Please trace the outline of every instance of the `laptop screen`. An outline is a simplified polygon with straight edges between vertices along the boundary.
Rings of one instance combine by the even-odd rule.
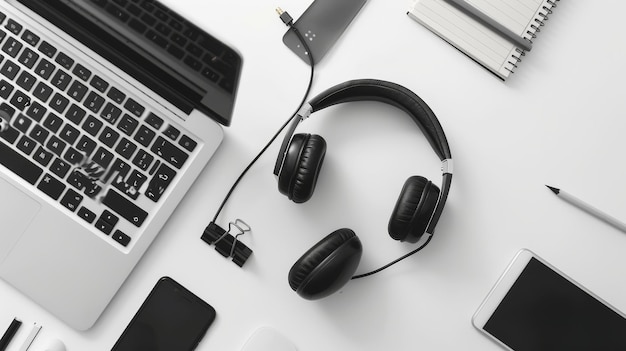
[[[82,0],[17,0],[67,33],[157,93],[185,113],[198,109],[225,126],[230,126],[242,62],[241,56],[230,47],[191,23],[158,1]]]

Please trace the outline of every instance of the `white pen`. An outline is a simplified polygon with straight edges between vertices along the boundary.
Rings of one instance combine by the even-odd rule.
[[[29,334],[19,350],[20,351],[27,351],[30,347],[41,329],[41,325],[34,323],[34,324]]]
[[[546,185],[546,186],[560,198],[579,208],[588,213],[605,222],[626,233],[626,224],[598,209],[592,206],[572,195],[560,189]]]

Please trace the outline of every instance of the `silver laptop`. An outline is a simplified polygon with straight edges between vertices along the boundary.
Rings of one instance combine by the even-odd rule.
[[[81,330],[91,328],[216,150],[223,137],[223,127],[230,124],[242,61],[237,52],[156,1],[134,0],[0,0],[0,224],[0,277],[72,327]]]

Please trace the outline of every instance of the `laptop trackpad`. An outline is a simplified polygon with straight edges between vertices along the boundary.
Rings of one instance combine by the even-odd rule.
[[[0,224],[2,227],[0,238],[0,263],[2,263],[16,243],[21,235],[27,228],[35,217],[41,207],[39,203],[0,177],[0,193],[3,199],[0,203]]]

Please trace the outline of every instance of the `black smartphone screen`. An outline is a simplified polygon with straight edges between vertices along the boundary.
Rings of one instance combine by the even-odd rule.
[[[532,258],[522,272],[484,327],[486,331],[515,351],[560,350],[576,351],[581,350],[626,350],[626,319],[605,304],[535,258]]]
[[[159,280],[114,346],[111,351],[169,351],[174,350],[179,351],[194,350],[197,345],[217,315],[212,307],[178,283],[169,277],[164,277]]]

